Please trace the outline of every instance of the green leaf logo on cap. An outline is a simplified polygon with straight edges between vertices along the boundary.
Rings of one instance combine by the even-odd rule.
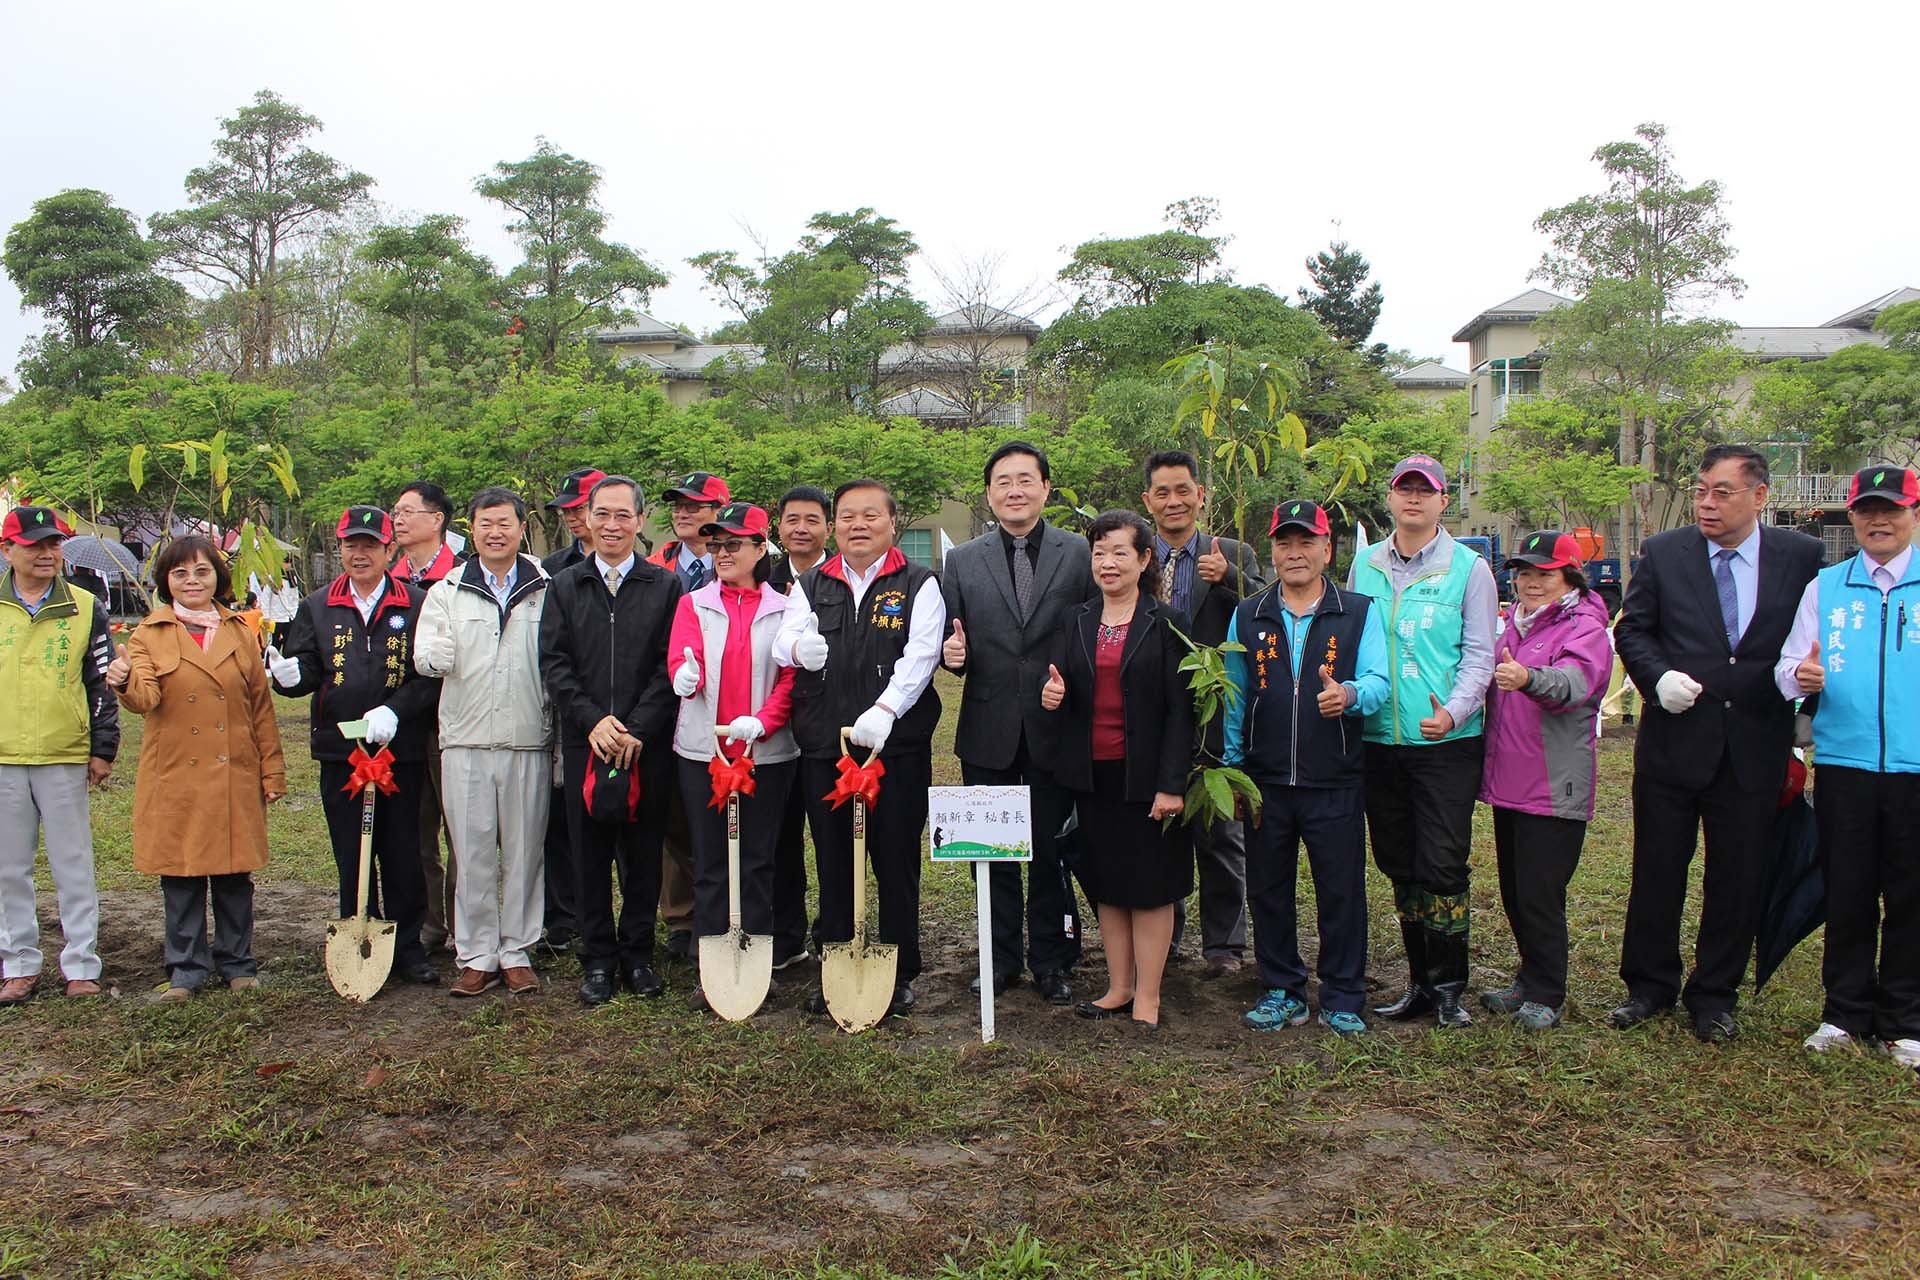
[[[1301,508],[1299,504],[1295,504],[1290,510],[1290,514],[1296,516],[1300,514]]]
[[[35,519],[37,524],[44,524],[47,518],[45,510],[36,513]]]
[[[1528,545],[1530,549],[1536,548],[1540,540],[1540,535],[1535,535],[1530,538]]]
[[[371,524],[374,517],[372,512],[363,513],[363,524]]]
[[[1876,486],[1883,483],[1885,473],[1883,469],[1874,476],[1873,482]]]

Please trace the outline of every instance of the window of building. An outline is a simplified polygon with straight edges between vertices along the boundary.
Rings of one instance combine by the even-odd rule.
[[[929,568],[933,567],[932,561],[934,532],[926,529],[907,529],[900,534],[900,548],[910,561]]]

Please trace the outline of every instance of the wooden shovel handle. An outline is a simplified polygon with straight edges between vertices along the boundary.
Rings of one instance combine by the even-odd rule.
[[[851,756],[850,736],[852,732],[852,726],[843,726],[839,732],[839,741],[843,756]],[[877,757],[878,752],[876,750],[871,752],[862,766],[871,765]]]
[[[726,729],[716,726],[713,731],[716,740],[715,745],[714,755],[724,760],[724,750],[727,734]],[[751,742],[743,744],[742,758],[751,758],[753,745]]]

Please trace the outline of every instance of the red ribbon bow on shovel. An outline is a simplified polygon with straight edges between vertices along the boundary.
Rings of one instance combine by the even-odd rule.
[[[744,754],[731,764],[718,755],[709,760],[708,769],[712,783],[712,795],[708,807],[723,811],[729,796],[735,793],[745,796],[754,795],[756,785],[752,776],[753,764],[751,757]]]
[[[836,809],[851,799],[858,797],[871,809],[877,802],[880,778],[885,774],[884,763],[876,758],[863,767],[857,763],[850,754],[844,754],[837,762],[839,776],[832,791],[822,799],[831,800],[831,807]]]
[[[357,792],[370,783],[377,787],[382,794],[394,794],[399,788],[391,773],[395,759],[388,747],[382,746],[376,755],[369,757],[363,747],[356,745],[348,757],[348,763],[353,766],[353,773],[341,790],[351,794]]]

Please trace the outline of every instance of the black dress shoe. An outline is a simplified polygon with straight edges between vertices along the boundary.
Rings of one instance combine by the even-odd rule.
[[[690,930],[674,930],[670,932],[667,944],[667,951],[670,958],[681,961],[688,961],[693,951],[693,936]]]
[[[1104,1020],[1130,1016],[1134,1002],[1130,999],[1122,1005],[1111,1007],[1100,1005],[1091,1000],[1080,1002],[1074,1006],[1076,1015],[1089,1020]]]
[[[992,981],[993,994],[997,997],[1004,995],[1009,986],[1018,981],[1018,975],[1010,975],[994,974]],[[970,984],[970,991],[977,996],[980,991],[980,979],[976,976]]]
[[[404,981],[420,985],[438,985],[441,976],[431,963],[423,960],[415,962],[397,965],[395,971]]]
[[[916,1004],[916,997],[910,983],[900,983],[887,1010],[887,1016],[908,1016]]]
[[[664,990],[664,983],[650,964],[639,964],[628,969],[625,976],[628,988],[636,995],[650,998],[660,996]]]
[[[1610,1013],[1609,1022],[1616,1029],[1625,1030],[1651,1019],[1671,1007],[1644,996],[1631,996]]]
[[[579,989],[579,997],[582,1003],[590,1007],[604,1005],[614,998],[613,974],[609,971],[597,970],[587,970]]]
[[[1055,972],[1035,975],[1036,990],[1048,1003],[1059,1006],[1071,1005],[1074,1000],[1073,988],[1063,974]]]
[[[548,930],[544,939],[544,943],[549,950],[557,954],[564,954],[571,950],[575,936],[573,930],[562,927]]]
[[[828,1011],[823,991],[816,987],[805,999],[803,1007],[809,1014],[818,1015],[825,1015]]]
[[[1132,1025],[1141,1034],[1151,1036],[1157,1036],[1161,1029],[1160,1025],[1157,1021],[1149,1022],[1139,1019],[1134,1019]]]
[[[1734,1018],[1729,1011],[1696,1014],[1694,1018],[1694,1028],[1697,1038],[1704,1043],[1714,1044],[1732,1041],[1738,1034]]]

